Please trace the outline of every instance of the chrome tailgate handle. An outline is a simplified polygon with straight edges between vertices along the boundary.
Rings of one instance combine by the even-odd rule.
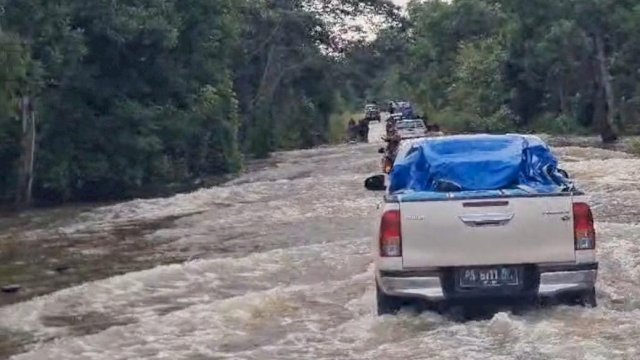
[[[463,215],[459,216],[460,220],[468,226],[472,226],[476,227],[483,226],[502,226],[506,224],[512,220],[515,214],[511,213],[509,214],[473,214]]]

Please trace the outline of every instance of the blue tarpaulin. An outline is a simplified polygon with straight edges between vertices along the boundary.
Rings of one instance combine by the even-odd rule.
[[[565,191],[572,187],[571,182],[557,171],[557,161],[547,145],[538,137],[513,134],[505,135],[465,135],[425,139],[425,141],[414,144],[405,157],[397,160],[390,175],[389,193],[394,194],[417,192],[474,192],[492,190],[516,190],[531,193],[549,193]]]

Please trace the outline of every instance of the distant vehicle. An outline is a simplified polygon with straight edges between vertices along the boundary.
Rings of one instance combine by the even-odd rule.
[[[389,112],[390,117],[400,117],[404,119],[412,119],[417,117],[412,104],[406,101],[390,101],[388,107],[387,111]]]
[[[392,128],[396,129],[396,124],[405,119],[401,113],[392,113],[387,117],[386,121],[386,125],[387,129]]]
[[[401,120],[396,123],[395,127],[397,131],[403,139],[415,138],[420,137],[425,137],[428,132],[426,125],[422,119],[412,119],[408,120]]]
[[[365,107],[365,118],[369,121],[374,121],[381,122],[381,115],[379,107],[375,104],[367,104]]]
[[[397,102],[395,108],[397,113],[401,113],[403,117],[403,118],[407,119],[414,118],[415,116],[414,110],[412,104],[409,102],[403,101],[405,102]]]
[[[403,117],[401,113],[391,113],[387,119],[387,122],[397,122],[403,119]]]
[[[419,301],[436,308],[450,304],[489,303],[494,301],[552,299],[568,304],[597,306],[595,288],[598,268],[594,219],[585,194],[571,186],[567,173],[555,167],[548,147],[538,137],[522,136],[523,141],[504,144],[515,138],[504,135],[494,137],[473,135],[409,140],[399,149],[394,165],[419,166],[418,171],[391,173],[400,177],[400,183],[420,187],[406,191],[390,190],[384,175],[371,176],[365,182],[365,187],[372,191],[384,191],[386,195],[378,218],[379,232],[372,238],[378,314],[395,314],[403,306]],[[494,190],[460,190],[474,186],[479,182],[497,184]],[[423,148],[428,150],[414,160],[409,160],[409,155]],[[445,183],[458,185],[458,190],[436,188]],[[530,157],[516,155],[529,150]],[[522,171],[527,172],[527,180],[520,177]],[[547,186],[558,190],[537,190]],[[418,177],[426,177],[422,183]]]

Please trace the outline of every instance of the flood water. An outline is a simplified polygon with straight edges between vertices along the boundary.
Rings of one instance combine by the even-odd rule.
[[[170,198],[134,201],[85,211],[54,224],[24,231],[19,235],[36,247],[47,232],[63,232],[81,251],[118,256],[117,250],[93,240],[97,235],[119,227],[153,223],[154,219],[175,218],[170,223],[148,229],[129,241],[145,242],[147,251],[127,255],[131,262],[179,255],[189,261],[161,265],[85,283],[0,308],[0,331],[31,339],[14,360],[109,359],[451,359],[640,359],[640,209],[640,159],[618,152],[590,148],[562,147],[555,149],[564,167],[590,195],[598,221],[600,271],[597,296],[600,306],[594,309],[561,306],[514,314],[502,311],[489,319],[458,323],[432,313],[377,317],[375,313],[375,292],[369,247],[381,194],[365,192],[362,180],[379,169],[378,143],[318,148],[277,154],[269,167],[244,175],[228,184]],[[372,125],[371,139],[379,139],[383,127]]]

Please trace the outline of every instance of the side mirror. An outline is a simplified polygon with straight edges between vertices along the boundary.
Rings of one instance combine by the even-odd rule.
[[[378,149],[378,153],[380,154],[384,154],[385,153],[385,149],[382,147]]]
[[[385,181],[385,176],[383,175],[377,175],[369,177],[365,181],[365,187],[367,190],[374,191],[384,191],[386,190]]]
[[[563,176],[568,179],[571,177],[569,175],[565,170],[561,169],[557,169],[558,172]]]

